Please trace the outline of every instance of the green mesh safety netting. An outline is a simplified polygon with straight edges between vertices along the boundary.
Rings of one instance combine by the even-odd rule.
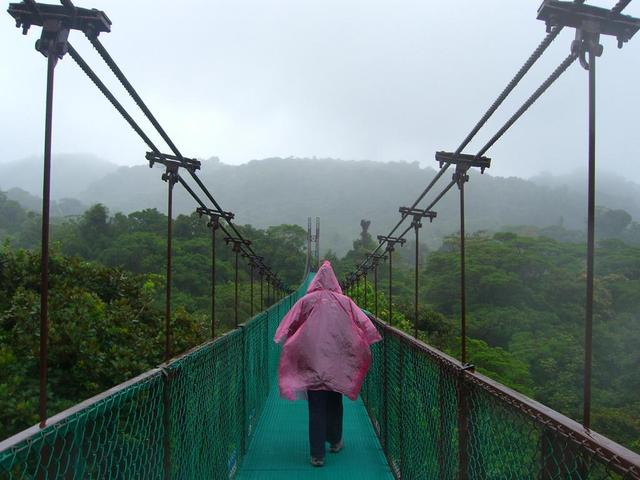
[[[224,336],[200,346],[160,368],[154,369],[52,418],[45,429],[34,427],[0,443],[0,479],[59,478],[185,479],[200,478],[228,479],[235,477],[255,431],[276,376],[280,347],[272,342],[277,325],[296,300],[306,292],[311,274],[298,291]],[[616,455],[622,448],[600,437],[585,438],[571,422],[477,374],[463,372],[459,362],[374,319],[384,340],[372,346],[373,363],[361,391],[371,422],[382,443],[391,471],[401,479],[640,479],[640,463]]]
[[[57,423],[54,416],[52,424],[41,430],[36,427],[24,432],[24,438],[19,441],[5,447],[5,443],[10,443],[11,439],[0,444],[0,478],[125,478],[154,478],[162,471],[164,426],[163,428],[163,403],[164,383],[161,370],[154,370],[141,379],[135,379],[115,393],[109,395],[87,406],[77,405],[78,410]]]
[[[640,457],[628,451],[624,452],[625,460],[615,454],[625,449],[601,437],[597,438],[583,435],[580,426],[556,413],[497,384],[479,374],[464,372],[457,361],[374,319],[384,340],[372,346],[373,364],[363,386],[362,396],[373,425],[379,437],[391,468],[397,478],[424,479],[639,479],[640,475]]]
[[[272,341],[277,325],[293,304],[305,293],[312,276],[310,274],[297,291],[250,320],[243,326],[197,348],[159,368],[150,371],[52,418],[44,429],[33,427],[0,443],[0,479],[87,479],[160,479],[233,478],[239,467],[269,393],[271,379],[276,372],[279,349]]]

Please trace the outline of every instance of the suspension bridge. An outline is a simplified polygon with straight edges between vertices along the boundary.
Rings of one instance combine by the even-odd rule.
[[[197,175],[201,163],[182,154],[97,37],[110,31],[111,21],[103,11],[76,7],[70,0],[61,0],[61,6],[26,0],[10,4],[8,11],[26,35],[31,27],[43,27],[36,48],[47,60],[44,166],[39,369],[40,373],[39,424],[0,442],[0,478],[201,478],[230,479],[310,478],[497,479],[640,479],[640,456],[590,429],[594,261],[596,59],[603,54],[601,36],[614,36],[621,48],[640,28],[640,20],[621,13],[632,0],[620,0],[610,9],[575,2],[544,0],[537,15],[547,26],[546,36],[455,151],[435,153],[440,170],[410,206],[399,207],[400,221],[388,234],[378,236],[379,244],[342,283],[373,321],[384,340],[372,346],[373,363],[358,400],[345,405],[345,450],[330,457],[322,470],[308,466],[306,404],[279,400],[276,383],[279,348],[272,340],[278,324],[313,279],[312,239],[319,258],[319,224],[313,237],[309,231],[307,271],[298,289],[285,285],[236,227],[234,213],[224,210]],[[489,169],[492,160],[484,155],[576,60],[588,73],[589,98],[588,217],[584,365],[583,419],[577,422],[476,372],[466,350],[465,193],[469,169]],[[148,147],[147,161],[163,166],[167,192],[167,240],[164,345],[164,364],[50,417],[47,405],[49,222],[54,71],[58,60],[68,54]],[[460,359],[451,357],[417,340],[419,296],[419,234],[424,220],[437,221],[436,204],[455,186],[460,200]],[[176,357],[172,345],[172,221],[173,189],[178,185],[193,197],[195,212],[209,219],[211,234],[211,340]],[[577,32],[568,56],[476,154],[463,153],[467,146],[565,27]],[[414,336],[390,326],[393,309],[393,253],[411,231],[415,237]],[[164,154],[72,45],[68,35],[75,30],[84,34],[171,151]],[[234,329],[220,336],[216,331],[215,240],[220,231],[235,255]],[[238,273],[240,257],[248,261],[251,283],[251,319],[239,319]],[[388,319],[378,318],[378,270],[381,261],[388,261]],[[254,280],[259,282],[260,305],[260,311],[254,312]],[[451,167],[455,167],[451,180],[438,190],[439,182]],[[425,208],[417,208],[430,193],[433,197]],[[370,280],[373,284],[373,298],[366,298]]]

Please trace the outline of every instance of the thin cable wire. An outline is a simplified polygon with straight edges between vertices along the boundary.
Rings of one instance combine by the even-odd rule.
[[[535,102],[568,68],[577,58],[577,54],[571,53],[554,71],[532,95],[527,100],[516,113],[514,113],[498,132],[486,143],[476,155],[476,159],[480,157],[490,149],[506,132]]]
[[[172,151],[178,158],[182,159],[182,154],[152,113],[145,103],[114,60],[96,36],[92,34],[86,34],[87,38],[126,90]],[[196,174],[192,171],[188,170],[191,176],[219,212],[223,213],[223,209]],[[223,217],[225,221],[233,231],[236,237],[244,241],[244,239],[241,233],[231,221]],[[245,245],[246,248],[254,257],[256,254],[251,245]]]
[[[566,58],[531,96],[527,100],[516,113],[515,112],[504,125],[476,155],[476,158],[482,157],[506,132],[535,102],[567,69],[577,59],[577,55],[572,53]],[[431,210],[452,187],[456,181],[451,181],[448,185],[429,205],[425,210]],[[428,188],[430,189],[433,184],[442,176],[449,165],[445,165],[431,182]],[[395,230],[399,227],[407,216],[407,214],[403,214],[401,221],[396,226],[388,236],[391,236]],[[376,253],[387,240],[383,240],[371,254],[372,255]],[[365,262],[361,262],[356,269],[356,272],[360,270]],[[411,208],[414,208],[421,199],[420,196]],[[405,235],[409,229],[407,229],[400,238]]]
[[[95,34],[85,34],[90,42],[98,52],[108,66],[147,118],[152,124],[176,156],[182,158],[181,153],[146,105],[140,96],[102,44]]]
[[[454,157],[461,153],[499,107],[506,99],[526,74],[561,32],[563,27],[559,26],[553,28],[551,32],[543,39],[516,74],[511,80],[458,147],[454,153]],[[430,191],[433,187],[449,168],[450,163],[445,163],[437,173],[436,175],[414,202],[411,208],[415,208]],[[392,236],[405,220],[408,215],[402,214],[401,219],[387,236]],[[381,242],[371,254],[375,254],[383,246],[385,242]],[[575,3],[583,3],[585,0],[575,0]],[[356,270],[362,268],[363,264],[360,264]],[[432,207],[433,205],[438,202],[432,202]]]
[[[425,210],[429,210],[435,206],[440,200],[456,183],[456,181],[452,180],[442,191],[431,203]]]
[[[455,151],[454,157],[460,154],[514,89],[564,28],[556,25],[545,37],[485,113]],[[494,137],[477,155],[478,157],[488,150],[533,103],[553,82],[552,80],[548,85],[543,84],[528,100],[533,100],[530,104],[523,106],[510,120]],[[422,193],[418,197],[411,208],[415,208],[429,192],[447,170],[451,164],[446,162]],[[632,0],[620,0],[611,10],[615,13],[620,13]],[[425,210],[430,210],[453,185],[451,183]],[[399,228],[406,218],[408,214],[403,214],[400,220],[387,236],[391,236]],[[570,65],[566,65],[562,71],[558,72],[568,60],[568,56],[550,78],[557,74],[556,79]],[[383,241],[372,251],[370,255],[376,254],[387,241]],[[357,266],[356,271],[360,270],[366,262],[366,260]],[[583,4],[585,0],[573,0],[577,4]]]
[[[201,207],[206,209],[207,208],[205,204],[189,185],[182,177],[183,176],[178,175],[178,181],[193,198],[196,202]],[[228,230],[221,224],[219,224],[219,227],[226,236],[232,237]],[[243,247],[248,247],[244,244],[240,247],[242,252],[246,254],[247,252],[243,250]]]
[[[158,149],[140,127],[133,119],[115,97],[98,77],[95,73],[88,65],[77,51],[73,48],[71,44],[67,43],[68,47],[68,51],[72,58],[91,80],[115,108],[133,129],[138,134],[151,150],[157,153],[161,153]]]
[[[89,66],[79,53],[68,43],[69,52],[73,59],[133,129],[154,153],[159,153],[161,152],[115,97],[112,93]],[[124,79],[122,72],[116,67],[118,72],[117,77],[122,77],[121,82],[132,96],[138,105],[142,104],[141,109],[149,114],[154,120],[149,119],[156,127],[170,147],[179,158],[182,158],[181,154],[137,94],[129,82]],[[222,208],[195,173],[188,169],[189,173],[203,191],[219,212],[223,212]],[[201,207],[206,208],[206,206],[189,186],[188,186],[180,176],[181,183]],[[240,232],[232,222],[222,217],[232,229],[236,237],[244,241],[245,240]],[[250,246],[243,244],[245,249],[252,255],[256,255],[254,250]],[[228,230],[221,224],[222,231],[228,236],[232,236]],[[116,64],[109,56],[110,63]],[[263,265],[266,269],[271,270],[267,265]],[[279,281],[278,277],[274,275],[274,279]],[[104,54],[108,55],[103,47]]]
[[[619,0],[616,4],[612,9],[613,14],[614,13],[621,13],[627,5],[628,6],[631,1],[632,0]]]

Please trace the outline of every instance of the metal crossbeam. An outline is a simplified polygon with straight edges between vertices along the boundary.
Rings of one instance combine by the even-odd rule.
[[[420,227],[421,225],[421,218],[428,218],[431,223],[437,216],[437,212],[429,210],[420,209],[408,207],[400,207],[399,212],[405,216],[413,216],[413,225]]]
[[[467,154],[458,154],[451,152],[438,151],[435,155],[436,161],[438,161],[441,168],[446,164],[453,164],[457,166],[457,170],[462,170],[466,172],[470,167],[478,167],[483,174],[485,169],[490,167],[491,159],[487,157]]]
[[[377,238],[380,243],[385,242],[391,245],[398,243],[402,246],[406,241],[406,239],[397,237],[378,235]]]
[[[573,2],[554,0],[545,0],[539,8],[537,19],[544,21],[548,32],[554,27],[570,27],[586,31],[590,33],[607,35],[616,37],[618,44],[618,48],[622,48],[623,44],[629,41],[640,28],[640,19],[612,11],[606,8],[583,4],[577,4]]]
[[[246,239],[244,239],[237,237],[225,237],[224,240],[227,245],[231,243],[233,244],[233,247],[234,251],[240,251],[241,246],[244,245],[248,246],[251,245],[251,241]]]
[[[214,217],[218,218],[222,218],[228,221],[232,220],[235,216],[232,212],[216,210],[203,207],[198,207],[196,210],[200,217],[206,215],[212,218]]]
[[[147,152],[145,157],[149,162],[150,169],[152,168],[156,162],[164,165],[169,169],[174,170],[180,167],[184,168],[193,173],[201,168],[201,162],[195,159],[191,159],[174,155],[160,153],[158,152]]]
[[[32,25],[41,26],[45,28],[52,25],[59,24],[67,30],[77,30],[87,33],[92,33],[96,35],[102,32],[109,32],[112,23],[105,13],[99,10],[74,7],[69,3],[65,5],[58,5],[28,1],[17,3],[11,3],[7,11],[16,20],[16,27],[21,28],[25,35]]]

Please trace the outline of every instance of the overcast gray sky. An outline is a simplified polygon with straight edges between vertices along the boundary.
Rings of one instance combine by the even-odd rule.
[[[371,0],[209,0],[195,1],[142,0],[76,1],[77,6],[102,8],[113,22],[112,31],[100,38],[185,155],[202,158],[215,156],[234,164],[271,156],[309,156],[386,161],[406,160],[433,166],[435,150],[454,150],[544,36],[546,26],[536,19],[538,0],[375,1]],[[493,158],[491,174],[529,177],[543,171],[563,174],[586,166],[587,73],[576,63],[488,154]],[[145,146],[68,56],[57,65],[55,90],[54,153],[92,153],[119,164],[144,163]],[[0,23],[0,41],[4,52],[0,68],[3,98],[0,104],[0,162],[42,153],[46,60],[33,49],[39,27],[24,38],[6,13]],[[598,165],[640,182],[638,116],[640,109],[640,34],[619,51],[613,38],[603,38],[604,53],[598,62]],[[568,53],[574,32],[566,29],[467,152],[474,153]],[[131,103],[81,33],[73,31],[69,39],[129,107]],[[624,12],[640,17],[640,0],[635,0]],[[615,1],[591,1],[587,3],[610,7]]]

